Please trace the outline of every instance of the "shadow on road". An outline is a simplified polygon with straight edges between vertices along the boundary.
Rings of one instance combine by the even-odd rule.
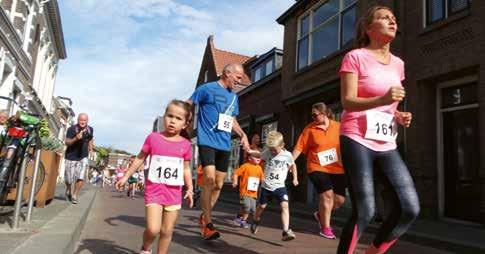
[[[84,239],[80,244],[78,248],[74,254],[87,253],[84,251],[88,251],[90,253],[96,254],[100,253],[105,254],[135,254],[139,252],[135,251],[134,251],[124,247],[120,246],[116,242],[107,240],[95,239]]]
[[[113,222],[115,221],[120,221],[132,224],[138,226],[142,227],[144,228],[146,224],[145,219],[145,217],[136,216],[122,215],[118,215],[120,216],[112,217],[105,219],[105,222],[112,226],[117,226],[119,225]]]
[[[184,224],[174,227],[179,231],[184,231],[191,234],[189,235],[184,235],[174,230],[172,241],[192,250],[196,253],[226,253],[237,254],[241,253],[248,254],[261,254],[258,252],[248,249],[232,245],[225,241],[220,239],[213,241],[206,241],[201,238],[198,231],[188,230]]]

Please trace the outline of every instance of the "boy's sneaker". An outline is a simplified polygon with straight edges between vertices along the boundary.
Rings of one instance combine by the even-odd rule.
[[[331,227],[323,228],[322,226],[322,228],[319,234],[321,234],[319,235],[328,239],[336,239],[336,237]]]
[[[151,250],[147,251],[142,249],[140,252],[140,254],[152,254],[152,251]]]
[[[200,228],[201,232],[200,230],[202,236],[204,235],[204,231],[206,224],[205,226],[205,221],[203,213],[202,212],[199,218],[199,224]]]
[[[257,221],[253,220],[253,222],[250,227],[250,230],[252,234],[256,234],[258,232],[259,226],[260,221]]]
[[[294,233],[290,228],[289,230],[285,231],[283,231],[282,236],[282,240],[285,241],[289,241],[295,239],[296,237]]]
[[[244,229],[249,228],[249,225],[246,220],[241,220],[240,225],[241,228],[246,228]]]
[[[220,237],[220,233],[215,229],[212,223],[208,223],[204,229],[203,236],[204,240],[214,240]]]
[[[233,222],[234,222],[234,225],[239,226],[241,225],[242,219],[243,218],[237,217],[236,217]]]

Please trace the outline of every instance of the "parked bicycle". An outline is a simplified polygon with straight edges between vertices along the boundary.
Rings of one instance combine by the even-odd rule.
[[[28,111],[24,106],[18,105],[21,109],[15,115],[10,117],[8,121],[6,130],[1,134],[0,153],[0,215],[8,214],[14,211],[14,204],[15,200],[8,199],[9,195],[18,185],[21,166],[25,165],[26,169],[34,167],[35,156],[35,152],[42,147],[40,135],[41,128],[44,127],[38,115]],[[41,161],[40,163],[34,190],[34,195],[37,194],[45,180],[45,168]],[[32,182],[32,170],[30,170],[30,174],[26,174],[25,181],[25,186]],[[28,196],[23,195],[22,206],[27,203]],[[4,99],[17,104],[10,98],[0,96],[0,99]]]

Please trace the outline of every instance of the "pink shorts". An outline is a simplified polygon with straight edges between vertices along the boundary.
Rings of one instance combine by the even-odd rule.
[[[145,205],[150,204],[157,204],[165,206],[166,205],[180,205],[182,201],[182,186],[171,186],[163,184],[152,183],[151,181],[147,180],[145,190]]]

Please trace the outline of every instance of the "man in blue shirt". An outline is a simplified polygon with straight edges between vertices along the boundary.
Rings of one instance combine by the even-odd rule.
[[[211,240],[219,238],[220,234],[214,227],[211,220],[212,208],[217,201],[226,176],[229,163],[231,144],[231,132],[233,131],[241,137],[241,142],[245,150],[249,150],[249,143],[246,135],[237,122],[236,117],[239,113],[238,100],[237,95],[231,90],[242,81],[244,71],[241,64],[230,64],[224,67],[220,80],[199,86],[193,93],[188,102],[199,106],[197,126],[197,136],[199,151],[199,155],[203,169],[203,179],[204,185],[202,189],[201,202],[201,207],[203,211],[200,217],[199,222],[204,239]]]

